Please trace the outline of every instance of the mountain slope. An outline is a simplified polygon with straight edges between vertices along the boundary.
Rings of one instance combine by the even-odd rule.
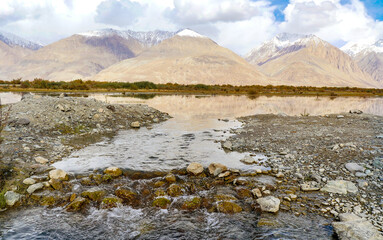
[[[159,44],[143,52],[137,57],[132,59],[128,59],[114,65],[102,71],[91,79],[101,81],[121,81],[125,82],[148,81],[156,83],[202,84],[212,85],[217,84],[247,85],[260,84],[269,84],[268,79],[256,70],[243,59],[231,51],[220,46],[208,38],[190,30],[186,29],[177,33],[174,37],[163,41]]]
[[[276,36],[272,40],[253,50],[246,56],[246,60],[255,66],[263,73],[278,80],[279,85],[310,86],[322,87],[322,86],[345,87],[361,87],[365,88],[376,87],[381,87],[379,83],[373,80],[369,75],[362,71],[352,58],[337,48],[313,35],[306,35],[288,34],[284,33]]]
[[[354,58],[355,61],[357,62],[361,69],[368,73],[377,81],[383,84],[383,39],[382,39],[372,44],[356,44],[350,43],[341,48],[342,50]]]

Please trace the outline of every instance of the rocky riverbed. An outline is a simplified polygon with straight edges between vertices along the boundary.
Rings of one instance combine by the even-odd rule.
[[[382,174],[383,170],[383,117],[363,114],[357,111],[341,115],[291,117],[278,115],[259,115],[241,118],[243,128],[232,130],[233,136],[222,142],[222,147],[228,151],[236,151],[249,153],[241,162],[260,166],[257,170],[243,171],[229,168],[219,162],[210,164],[208,168],[194,162],[187,167],[166,172],[156,171],[139,171],[132,169],[120,169],[113,166],[82,174],[68,173],[50,166],[74,151],[107,137],[112,137],[120,129],[144,127],[150,128],[153,124],[169,119],[169,115],[143,105],[112,105],[90,99],[79,98],[26,96],[21,102],[12,105],[7,126],[2,134],[3,140],[0,145],[3,207],[16,209],[21,206],[37,206],[60,207],[65,211],[87,213],[92,209],[111,209],[121,206],[158,211],[165,209],[189,212],[202,211],[232,214],[251,212],[261,214],[256,227],[268,226],[277,228],[278,224],[266,216],[284,212],[298,216],[321,215],[335,221],[333,225],[340,239],[380,239],[383,226]],[[267,155],[267,160],[256,158],[261,155]]]

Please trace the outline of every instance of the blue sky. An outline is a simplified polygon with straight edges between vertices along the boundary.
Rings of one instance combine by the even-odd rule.
[[[176,31],[183,28],[189,28],[212,39],[221,45],[241,54],[245,54],[253,48],[272,38],[277,34],[283,32],[303,34],[314,34],[338,47],[348,42],[375,41],[383,38],[383,0],[0,0],[0,31],[10,32],[30,40],[44,44],[48,44],[77,33],[106,28],[112,28],[122,30],[148,31],[157,29],[171,31]]]

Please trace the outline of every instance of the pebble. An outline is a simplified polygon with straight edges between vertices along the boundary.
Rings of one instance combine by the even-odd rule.
[[[35,183],[37,184],[30,185],[27,190],[28,193],[31,194],[38,190],[42,189],[43,187],[44,189],[44,184],[42,183]]]
[[[46,158],[39,156],[37,157],[35,157],[35,161],[41,164],[45,164],[49,162]]]
[[[36,183],[36,182],[37,181],[32,178],[27,178],[23,180],[23,184],[30,185],[32,185]]]

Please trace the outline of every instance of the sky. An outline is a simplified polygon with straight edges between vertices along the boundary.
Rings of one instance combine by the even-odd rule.
[[[77,33],[106,28],[112,28],[120,30],[130,29],[136,31],[162,30],[175,31],[185,28],[189,28],[201,34],[208,36],[219,44],[232,50],[239,54],[244,55],[256,46],[282,32],[306,34],[314,34],[336,46],[340,47],[348,42],[373,42],[383,37],[383,0],[0,0],[0,31],[9,32],[25,38],[45,45]]]

